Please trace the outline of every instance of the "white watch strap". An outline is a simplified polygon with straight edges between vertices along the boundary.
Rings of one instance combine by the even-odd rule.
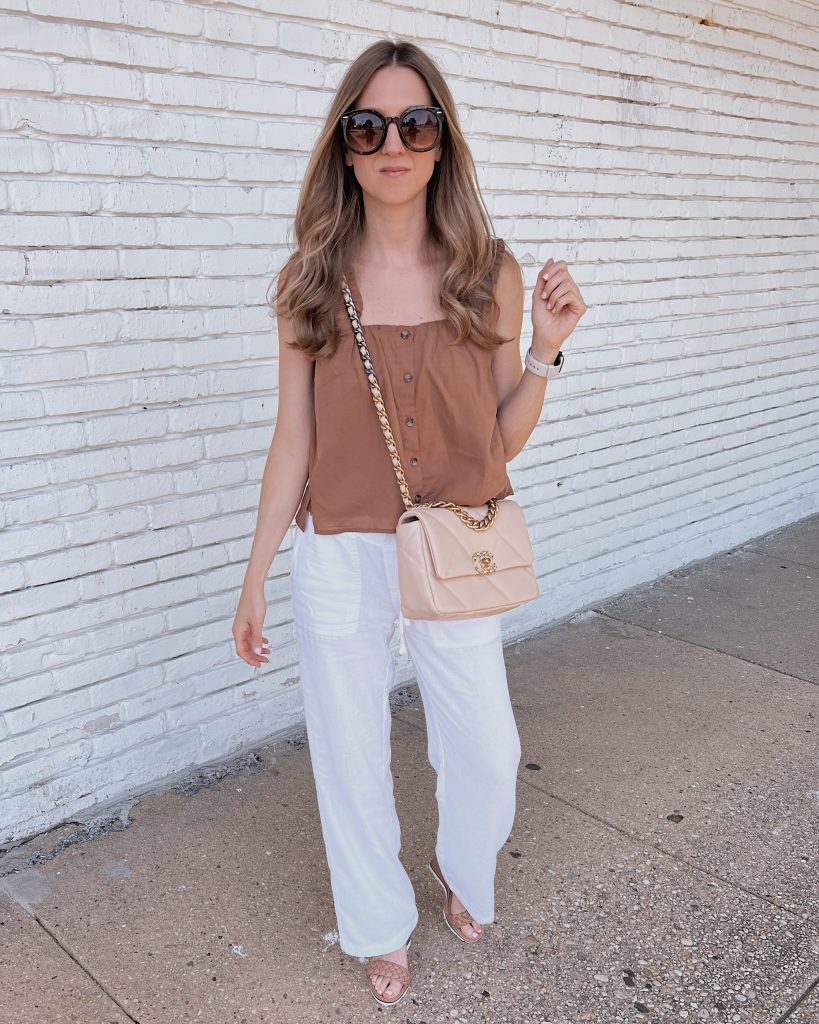
[[[562,352],[558,352],[557,362],[554,364],[548,364],[538,360],[533,356],[531,347],[530,345],[525,357],[525,367],[535,374],[539,376],[551,379],[555,377],[560,373],[563,363],[563,357]]]

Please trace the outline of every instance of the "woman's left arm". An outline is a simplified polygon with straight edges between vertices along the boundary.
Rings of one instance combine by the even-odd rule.
[[[492,361],[492,369],[498,404],[497,418],[504,446],[506,462],[511,461],[525,446],[540,417],[548,379],[522,369],[520,343],[523,314],[524,285],[520,266],[510,252],[506,254],[498,273],[495,296],[500,308],[496,329],[501,335],[515,339],[495,350]],[[552,365],[565,340],[588,309],[564,261],[556,262],[550,258],[539,273],[532,300],[532,353],[535,359]]]

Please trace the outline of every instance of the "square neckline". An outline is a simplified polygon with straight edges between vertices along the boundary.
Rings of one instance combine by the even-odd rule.
[[[404,328],[415,329],[426,326],[449,322],[447,317],[424,321],[414,324],[406,322],[400,323],[364,323],[361,319],[361,311],[364,306],[357,280],[352,263],[348,263],[345,275],[348,285],[352,294],[359,317],[359,323],[362,328]]]

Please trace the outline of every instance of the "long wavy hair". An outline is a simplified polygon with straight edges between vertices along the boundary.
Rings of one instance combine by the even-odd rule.
[[[501,337],[491,326],[497,319],[498,305],[493,296],[493,285],[505,243],[496,238],[479,188],[473,158],[461,130],[453,97],[435,61],[416,45],[406,40],[381,40],[369,46],[348,67],[336,91],[304,175],[294,220],[296,249],[279,272],[274,310],[290,318],[295,338],[294,346],[302,349],[312,358],[333,355],[339,343],[337,315],[340,308],[347,317],[340,285],[348,253],[355,249],[364,229],[363,193],[352,168],[346,165],[339,117],[353,108],[372,75],[383,66],[398,65],[414,69],[426,82],[434,104],[443,108],[445,119],[441,142],[442,154],[427,185],[426,210],[429,238],[445,254],[447,267],[441,282],[439,302],[445,316],[457,330],[457,341],[469,338],[488,350],[513,339]]]

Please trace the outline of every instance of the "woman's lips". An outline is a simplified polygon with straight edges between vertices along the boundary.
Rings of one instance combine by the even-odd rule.
[[[399,177],[404,174],[408,173],[408,169],[398,169],[394,170],[384,169],[380,171],[380,173],[390,177]]]

